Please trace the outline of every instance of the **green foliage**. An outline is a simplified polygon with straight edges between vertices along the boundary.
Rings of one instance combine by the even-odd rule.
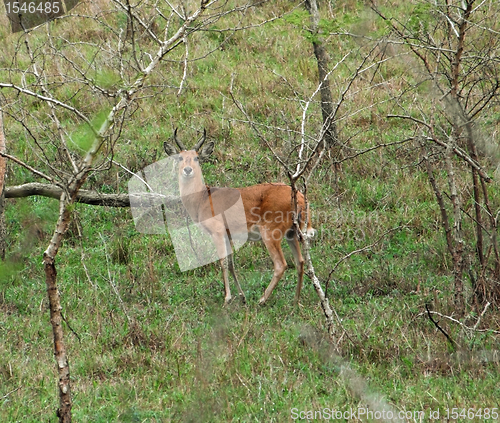
[[[294,11],[284,16],[283,20],[288,23],[297,27],[297,28],[301,28],[308,25],[309,24],[310,16],[308,12],[304,9],[295,9]]]
[[[318,27],[320,31],[322,31],[327,34],[340,31],[349,28],[353,25],[358,23],[362,20],[357,13],[345,12],[333,19],[320,19]]]
[[[85,122],[80,125],[71,133],[70,138],[71,142],[70,146],[76,147],[79,152],[82,153],[88,152],[94,143],[97,135],[101,127],[105,122],[109,114],[109,110],[102,110],[96,114],[89,124]]]
[[[426,2],[419,2],[417,4],[409,15],[408,28],[411,29],[414,34],[418,34],[422,33],[425,34],[428,32],[430,20],[432,19],[431,4]]]
[[[297,28],[308,42],[313,42],[317,41],[318,37],[345,30],[355,24],[359,23],[361,19],[356,10],[356,13],[345,11],[334,18],[328,19],[322,17],[319,21],[317,30],[314,34],[309,29],[311,25],[310,20],[310,15],[305,9],[297,9],[283,17],[283,21]]]

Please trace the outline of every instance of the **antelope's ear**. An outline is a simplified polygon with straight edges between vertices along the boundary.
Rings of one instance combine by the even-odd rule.
[[[212,153],[214,149],[214,142],[212,141],[204,145],[199,153],[198,153],[200,160],[205,161],[203,160],[207,160]]]
[[[164,149],[167,155],[170,156],[176,154],[178,154],[178,152],[177,150],[173,145],[166,142],[164,142]]]

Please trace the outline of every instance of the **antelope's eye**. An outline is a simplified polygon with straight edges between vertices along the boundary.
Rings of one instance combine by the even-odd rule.
[[[183,157],[179,155],[177,159],[179,162],[183,160]]]
[[[195,157],[194,160],[194,161],[198,162],[199,161],[199,157]]]

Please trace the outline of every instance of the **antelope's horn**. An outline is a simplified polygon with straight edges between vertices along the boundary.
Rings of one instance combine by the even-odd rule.
[[[205,141],[206,137],[206,129],[204,129],[203,136],[199,139],[197,143],[194,147],[193,149],[197,152],[201,147]]]
[[[173,137],[175,142],[178,146],[180,149],[180,151],[185,151],[187,150],[183,144],[178,140],[177,136],[177,132],[178,128],[177,127],[174,131],[174,133]]]

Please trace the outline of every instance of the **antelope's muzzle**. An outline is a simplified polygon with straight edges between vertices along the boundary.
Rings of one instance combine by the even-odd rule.
[[[184,177],[193,177],[194,175],[194,173],[192,167],[188,166],[186,166],[185,168],[184,166],[183,173],[182,171]]]

